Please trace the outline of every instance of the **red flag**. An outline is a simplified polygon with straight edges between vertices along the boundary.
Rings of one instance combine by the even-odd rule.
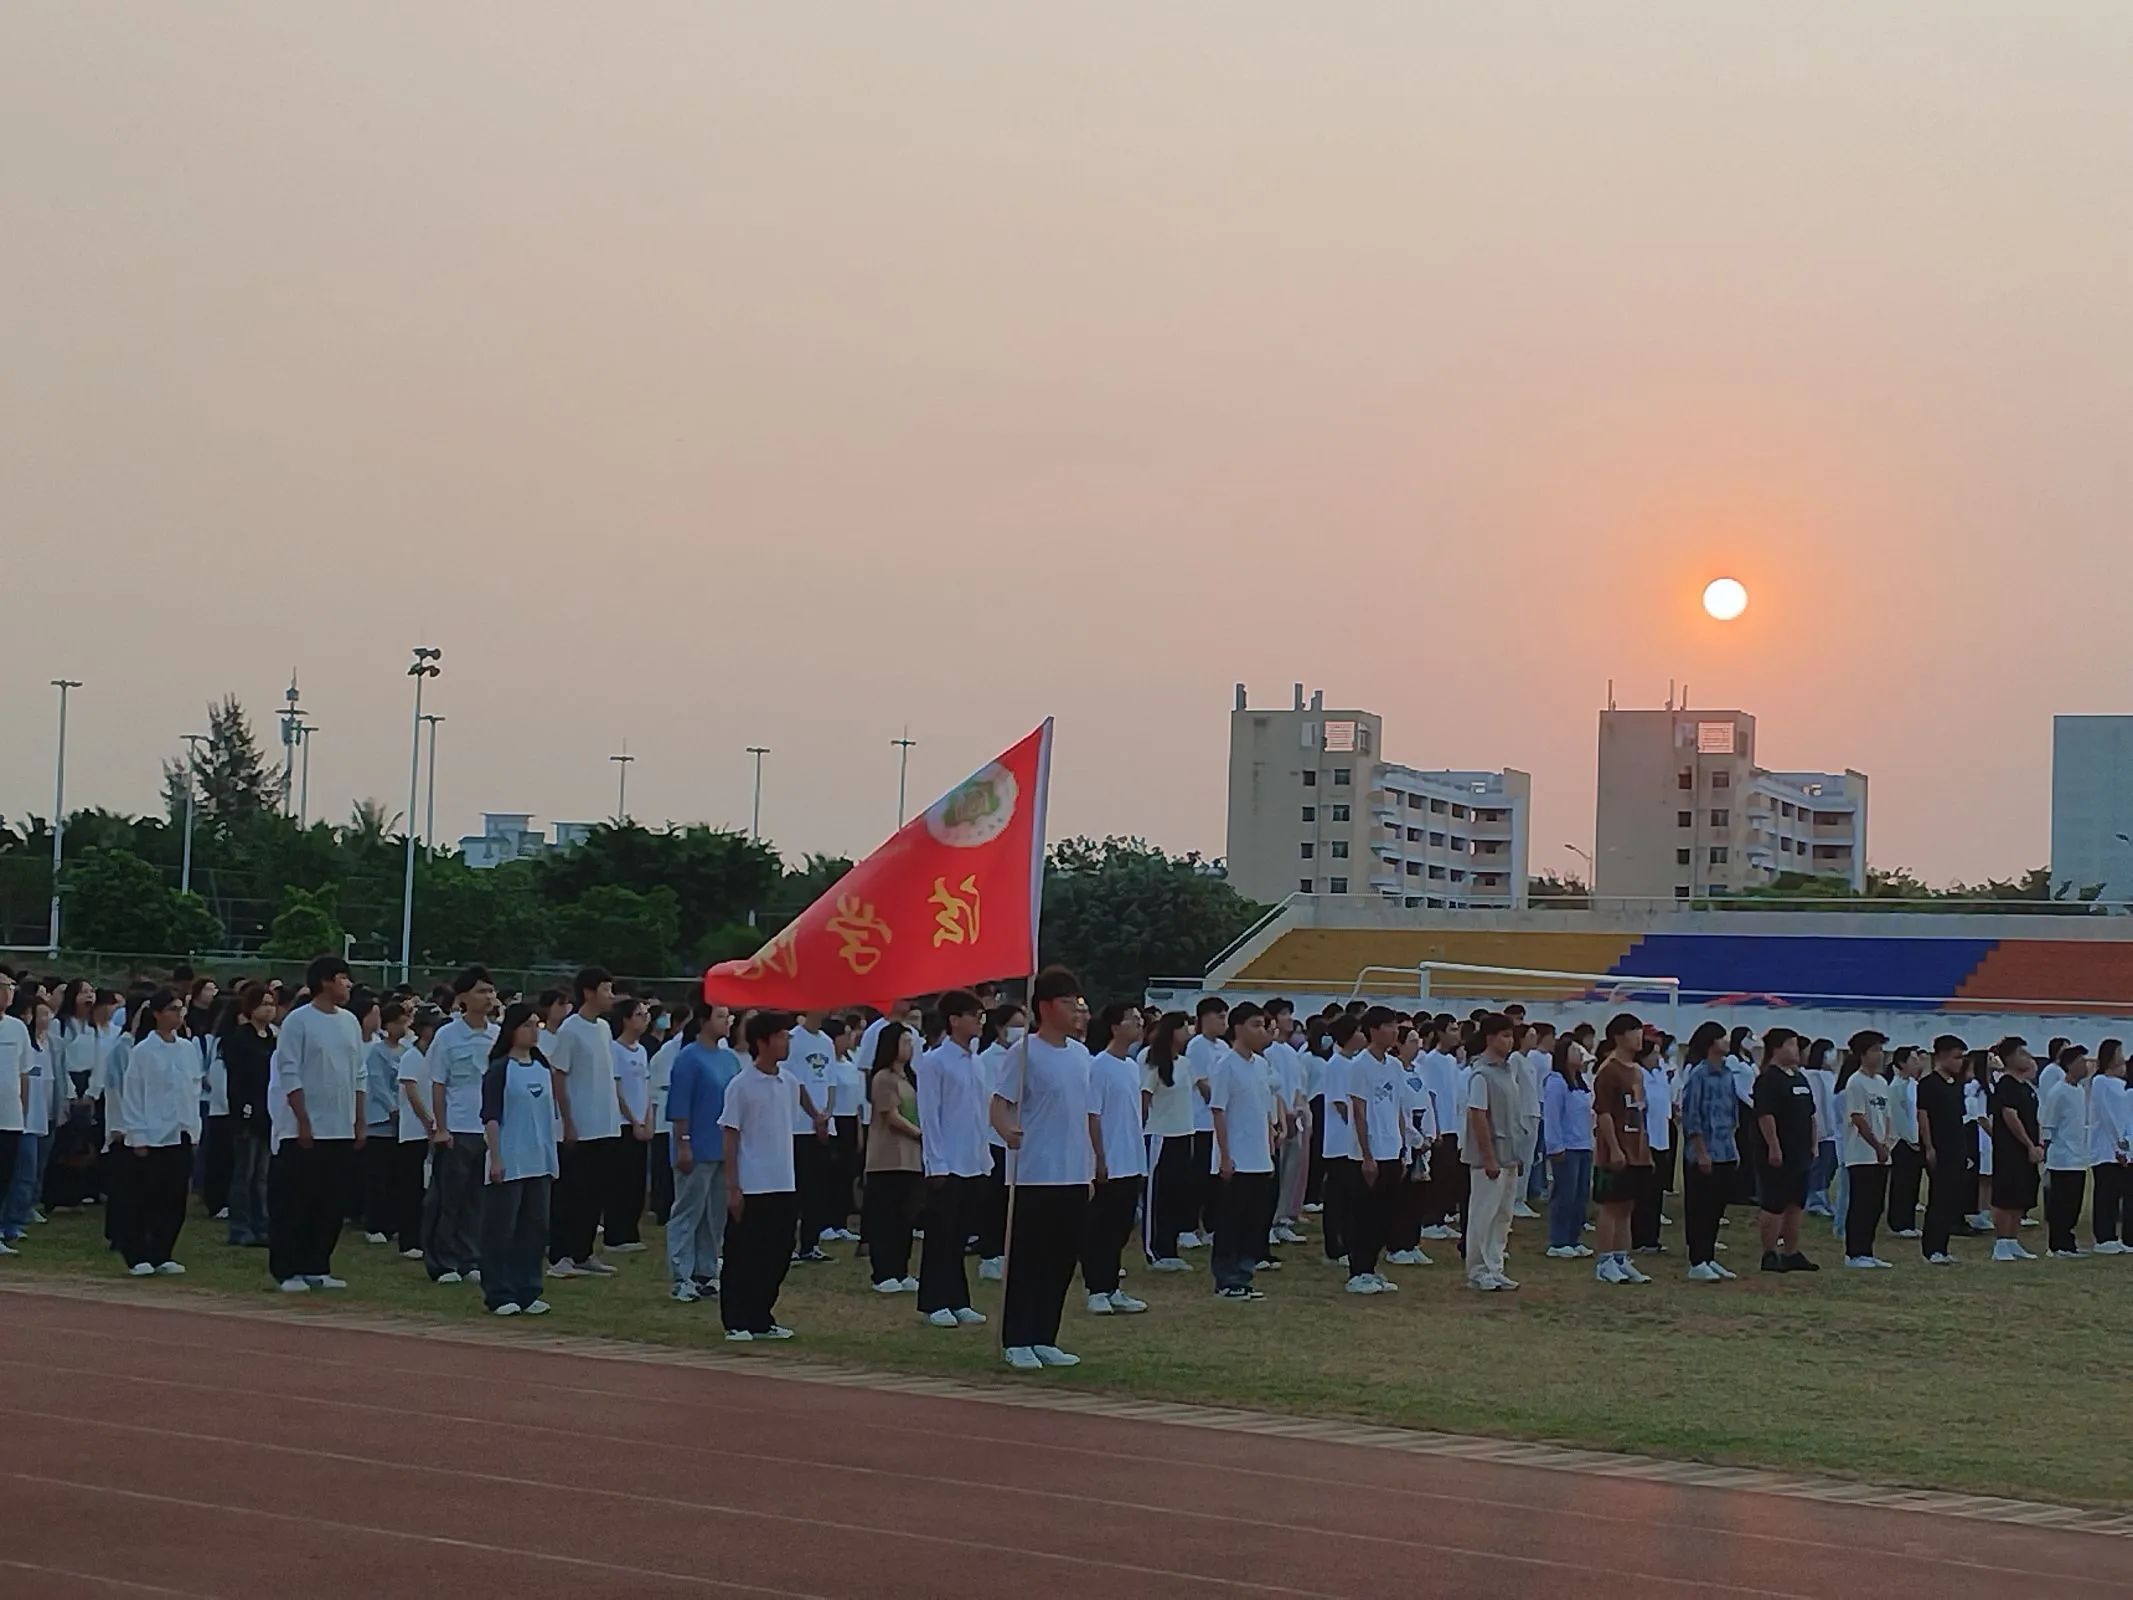
[[[713,965],[704,978],[705,1001],[803,1011],[865,1002],[882,1006],[894,1000],[1033,971],[1041,895],[1052,724],[1048,718],[1037,730],[937,801],[857,866],[750,958]]]

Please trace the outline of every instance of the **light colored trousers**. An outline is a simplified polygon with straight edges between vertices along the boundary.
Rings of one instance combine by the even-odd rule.
[[[1469,1283],[1504,1274],[1505,1255],[1515,1202],[1522,1182],[1511,1167],[1502,1168],[1492,1180],[1481,1167],[1470,1168],[1470,1186],[1467,1213],[1466,1265]]]
[[[1288,1139],[1283,1140],[1278,1156],[1275,1220],[1277,1224],[1294,1225],[1300,1217],[1305,1195],[1310,1146],[1310,1118],[1306,1115],[1297,1118]]]
[[[718,1277],[728,1214],[723,1160],[698,1160],[690,1172],[673,1171],[674,1199],[665,1231],[671,1278],[675,1284]]]

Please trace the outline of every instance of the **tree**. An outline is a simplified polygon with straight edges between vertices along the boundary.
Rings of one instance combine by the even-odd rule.
[[[1864,893],[1854,888],[1847,877],[1781,873],[1771,884],[1743,890],[1715,904],[1732,908],[1785,911],[1860,911],[2069,915],[2088,915],[2102,891],[2102,885],[2053,887],[2049,867],[2038,867],[2012,879],[1988,879],[1978,884],[1956,883],[1945,889],[1933,889],[1908,869],[1868,869]],[[1714,902],[1698,901],[1698,909],[1710,909]]]
[[[785,871],[778,885],[775,912],[781,920],[788,920],[804,911],[853,869],[854,863],[845,856],[808,853],[799,869]]]
[[[574,960],[599,963],[621,974],[634,977],[659,977],[673,974],[679,931],[678,899],[673,890],[662,883],[643,893],[616,885],[606,884],[594,886],[556,913],[557,948]]]
[[[1549,871],[1528,877],[1528,906],[1533,909],[1566,910],[1587,910],[1591,907],[1590,891],[1587,885],[1575,876],[1563,877]]]
[[[1070,965],[1081,978],[1091,1002],[1139,998],[1154,977],[1196,977],[1219,952],[1266,910],[1237,893],[1214,865],[1193,854],[1173,857],[1139,839],[1112,837],[1099,843],[1086,838],[1069,839],[1051,849],[1047,863],[1041,931],[1042,960]]]
[[[458,856],[417,858],[415,932],[419,953],[431,963],[477,961],[509,968],[530,966],[544,953],[543,941],[550,922],[533,887],[530,862],[508,861],[490,869],[476,870]]]
[[[747,922],[751,913],[762,913],[784,898],[780,889],[782,865],[774,849],[736,832],[696,825],[650,830],[635,824],[602,824],[572,850],[540,858],[534,864],[534,882],[544,903],[558,913],[596,887],[613,884],[656,884],[670,890],[676,906],[677,932],[666,942],[668,951],[693,945],[717,927]]]
[[[194,772],[197,785],[196,826],[204,822],[210,828],[228,828],[277,811],[278,783],[263,758],[242,707],[234,695],[226,695],[221,702],[208,705],[208,734],[199,751]],[[164,763],[165,807],[171,824],[183,827],[187,764],[182,757]]]
[[[355,802],[351,809],[350,821],[340,834],[340,842],[357,850],[372,851],[386,846],[390,837],[401,825],[402,817],[398,811],[389,811],[384,803],[374,798],[365,798]]]
[[[91,846],[63,867],[64,931],[70,946],[127,954],[190,955],[220,944],[222,930],[199,897],[175,893],[154,866],[125,850]]]
[[[338,915],[339,886],[330,884],[315,891],[292,885],[287,887],[262,950],[267,956],[288,960],[308,960],[321,954],[340,954],[346,936]]]

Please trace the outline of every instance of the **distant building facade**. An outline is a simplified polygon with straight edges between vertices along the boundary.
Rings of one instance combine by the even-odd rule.
[[[552,842],[542,829],[534,827],[530,813],[484,813],[482,833],[460,837],[459,852],[470,867],[489,869],[505,861],[536,858],[554,851],[567,850],[585,841],[596,824],[577,822],[555,822]]]
[[[2133,715],[2062,715],[2054,716],[2050,856],[2053,893],[2075,895],[2100,884],[2100,899],[2109,903],[2133,900]]]

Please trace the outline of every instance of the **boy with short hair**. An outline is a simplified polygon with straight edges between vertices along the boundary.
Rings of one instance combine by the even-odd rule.
[[[1251,1281],[1265,1238],[1264,1218],[1268,1192],[1273,1184],[1281,1115],[1275,1096],[1275,1079],[1262,1053],[1267,1045],[1267,1020],[1259,1007],[1247,1001],[1230,1012],[1231,1045],[1212,1071],[1210,1104],[1216,1148],[1214,1175],[1220,1186],[1211,1264],[1218,1297],[1246,1302],[1265,1298]]]
[[[728,1341],[785,1340],[793,1334],[774,1320],[775,1302],[790,1264],[799,1208],[795,1182],[793,1124],[800,1108],[800,1083],[782,1070],[794,1021],[790,1013],[760,1010],[749,1017],[743,1034],[751,1065],[726,1086],[720,1116],[728,1224],[720,1286],[721,1313]]]
[[[1631,1217],[1639,1198],[1654,1181],[1653,1163],[1646,1134],[1646,1082],[1640,1060],[1644,1025],[1632,1014],[1622,1013],[1609,1020],[1605,1036],[1605,1058],[1593,1080],[1593,1106],[1596,1165],[1592,1193],[1598,1208],[1596,1279],[1609,1284],[1640,1284],[1652,1281],[1629,1262]]]

